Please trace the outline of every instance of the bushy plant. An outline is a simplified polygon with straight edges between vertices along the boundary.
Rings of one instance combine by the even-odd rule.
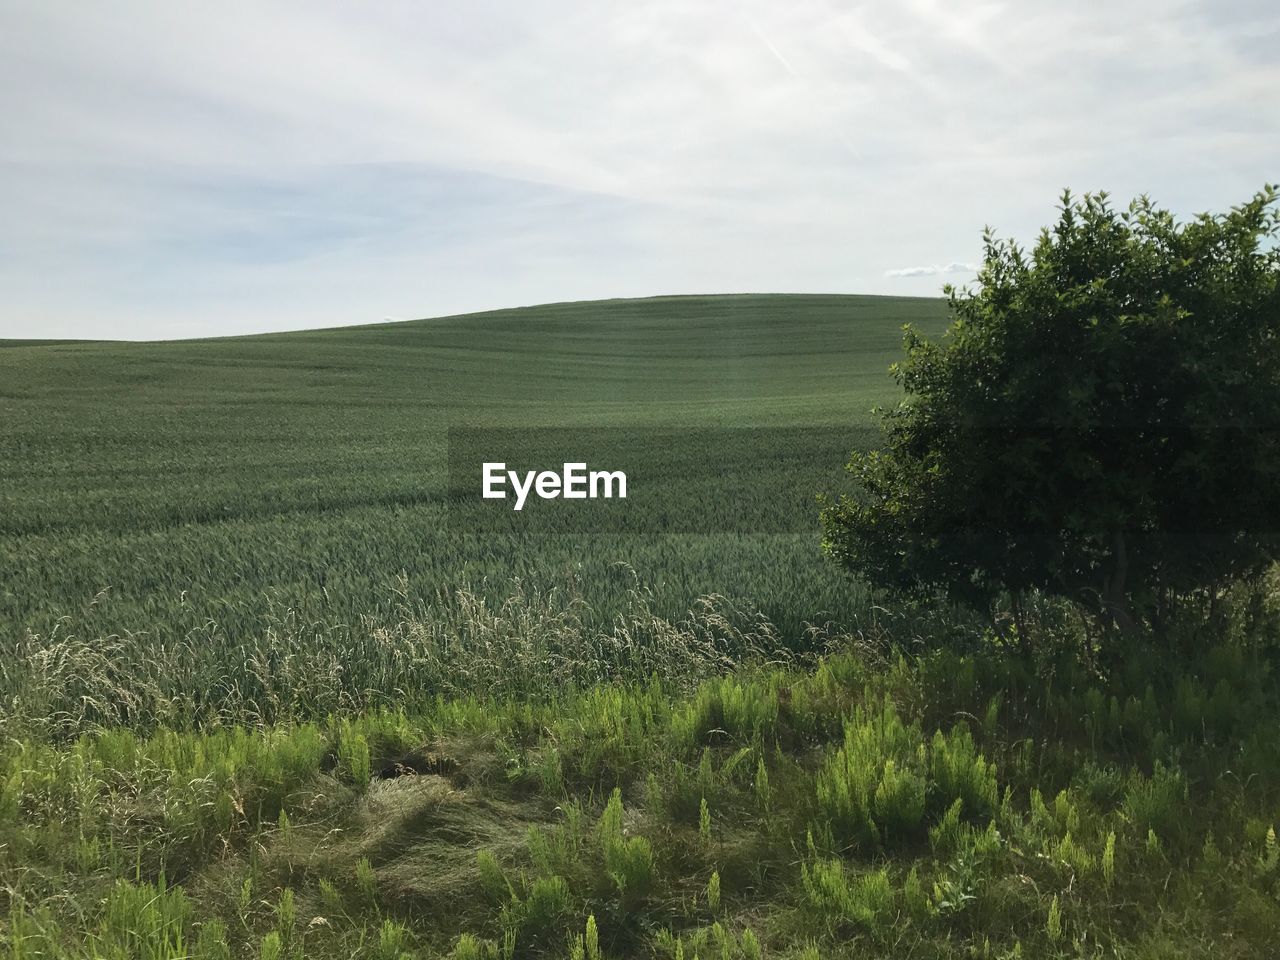
[[[599,837],[605,869],[624,901],[633,904],[643,899],[651,889],[655,880],[655,862],[652,848],[647,838],[640,836],[625,837],[623,825],[623,809],[620,790],[614,790],[599,823]]]
[[[1150,777],[1134,772],[1124,790],[1123,813],[1139,834],[1150,831],[1160,838],[1180,837],[1187,826],[1183,810],[1188,787],[1180,771],[1157,762]]]
[[[534,879],[523,897],[513,897],[503,909],[503,926],[518,942],[531,946],[546,946],[561,937],[567,919],[572,913],[574,900],[567,881],[561,876],[542,876]]]
[[[841,861],[821,859],[813,863],[802,865],[802,883],[807,905],[815,914],[832,927],[848,926],[859,927],[874,933],[889,920],[895,905],[895,895],[887,872],[884,868],[857,875],[852,875]]]
[[[916,784],[911,772],[918,764],[917,748],[923,746],[919,726],[904,724],[892,703],[886,700],[878,710],[865,711],[860,708],[846,724],[843,744],[831,753],[817,775],[815,784],[819,809],[831,825],[842,844],[872,849],[882,841],[882,832],[875,815],[892,821],[899,833],[915,826],[923,812],[923,804],[918,803]]]
[[[961,725],[926,741],[918,724],[904,724],[891,701],[885,700],[880,708],[869,712],[859,708],[846,724],[844,742],[828,756],[814,779],[819,811],[842,846],[868,850],[911,841],[921,836],[927,810],[944,819],[943,832],[955,829],[947,824],[948,818],[958,824],[961,814],[977,818],[994,813],[998,802],[995,766],[978,753],[967,729]]]
[[[1181,222],[1143,197],[1118,212],[1104,194],[1063,197],[1059,220],[1028,250],[988,234],[975,291],[948,289],[953,322],[944,341],[933,343],[908,328],[905,361],[893,368],[907,398],[885,417],[883,450],[854,454],[849,466],[861,490],[830,505],[825,513],[826,549],[836,560],[874,584],[912,595],[941,592],[985,610],[1002,591],[1013,595],[1015,617],[1021,619],[1020,597],[1032,590],[1063,596],[1104,626],[1126,628],[1163,619],[1177,599],[1260,573],[1277,555],[1273,532],[1280,520],[1280,340],[1274,334],[1280,319],[1280,191],[1269,187],[1228,213]]]
[[[184,955],[183,946],[189,936],[189,929],[192,919],[192,906],[183,889],[167,887],[163,874],[156,883],[119,881],[105,902],[98,930],[91,942],[95,955],[116,960],[173,960]]]

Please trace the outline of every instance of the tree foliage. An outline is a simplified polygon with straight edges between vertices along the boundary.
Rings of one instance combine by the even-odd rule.
[[[1262,571],[1276,556],[1280,511],[1280,225],[1277,188],[1269,187],[1229,212],[1180,222],[1144,197],[1119,212],[1104,194],[1063,197],[1059,217],[1029,251],[986,230],[984,262],[973,290],[947,289],[954,322],[940,342],[932,342],[907,328],[904,361],[892,368],[906,399],[885,415],[882,449],[854,455],[849,465],[859,491],[828,506],[824,516],[828,554],[871,583],[909,594],[946,592],[953,599],[984,606],[1006,590],[1016,599],[1034,589],[1068,598],[1108,626],[1156,620],[1178,600]]]

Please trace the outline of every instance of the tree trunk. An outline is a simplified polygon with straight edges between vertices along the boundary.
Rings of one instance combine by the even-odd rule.
[[[1122,633],[1130,632],[1135,626],[1126,597],[1128,566],[1127,548],[1124,532],[1118,529],[1112,535],[1112,570],[1103,595],[1108,619],[1113,626]]]
[[[1030,641],[1027,631],[1025,614],[1023,604],[1023,596],[1021,591],[1015,590],[1010,593],[1012,611],[1018,647],[1022,656],[1029,657],[1031,652]]]

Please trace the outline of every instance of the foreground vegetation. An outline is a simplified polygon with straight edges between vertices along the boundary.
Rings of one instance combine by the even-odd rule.
[[[847,449],[875,442],[850,404],[893,397],[878,378],[839,387],[835,362],[870,374],[890,316],[935,319],[927,302],[752,297],[573,305],[424,324],[190,345],[61,345],[0,351],[21,375],[0,399],[33,415],[33,427],[10,428],[0,616],[11,616],[0,672],[0,943],[12,958],[451,958],[470,960],[900,957],[1271,957],[1280,925],[1280,581],[1272,537],[1277,306],[1276,193],[1269,188],[1250,204],[1182,228],[1144,200],[1118,215],[1101,196],[1070,204],[1031,255],[990,239],[977,293],[952,294],[957,321],[941,347],[910,332],[899,404],[877,451],[853,454],[854,484],[828,501],[826,550],[896,602],[892,612],[820,568],[812,496]],[[634,474],[635,500],[528,516],[486,512],[454,465],[515,454],[552,467],[583,447]],[[240,373],[236,390],[205,374],[223,360]],[[695,586],[725,588],[676,616]],[[257,365],[288,357],[278,381]]]
[[[1108,677],[1093,672],[1068,614],[1040,637],[1036,661],[1009,653],[998,638],[953,627],[942,650],[894,619],[857,635],[814,633],[812,657],[778,653],[778,631],[758,616],[711,597],[680,621],[645,613],[643,592],[634,593],[632,615],[606,631],[589,627],[571,598],[519,593],[495,611],[463,592],[448,631],[407,616],[332,669],[373,680],[384,662],[402,665],[399,702],[326,700],[277,647],[257,666],[227,664],[223,690],[253,691],[218,715],[189,704],[190,690],[156,690],[168,673],[103,675],[112,659],[85,647],[49,648],[44,699],[22,701],[34,676],[9,678],[0,764],[0,943],[10,958],[442,957],[1269,957],[1280,925],[1280,711],[1273,672],[1280,611],[1274,592],[1237,590],[1212,641],[1186,637],[1195,657],[1179,663],[1137,650]],[[77,706],[108,695],[111,683],[128,716]]]

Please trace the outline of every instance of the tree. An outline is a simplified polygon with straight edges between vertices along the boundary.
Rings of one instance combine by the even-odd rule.
[[[854,454],[848,466],[857,489],[824,510],[825,548],[834,559],[874,585],[907,594],[944,594],[973,606],[988,605],[1008,592],[1017,611],[1024,593],[1034,590],[1068,598],[1109,631],[1157,621],[1181,599],[1212,594],[1236,579],[1261,573],[1276,558],[1280,520],[1280,273],[1278,190],[1270,185],[1242,206],[1182,223],[1143,196],[1119,213],[1102,193],[1077,200],[1064,193],[1056,226],[1043,231],[1031,252],[984,232],[984,260],[974,291],[946,288],[953,322],[939,343],[906,328],[904,361],[891,368],[906,398],[884,418],[882,450]]]

